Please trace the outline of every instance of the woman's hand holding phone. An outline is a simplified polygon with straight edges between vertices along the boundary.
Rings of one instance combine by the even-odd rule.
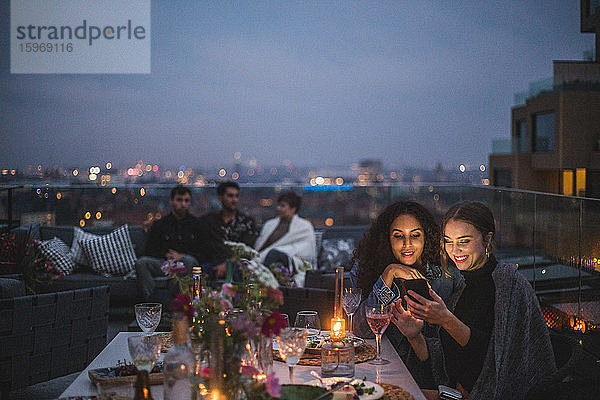
[[[404,297],[407,305],[407,311],[409,311],[413,317],[424,320],[430,323],[442,326],[452,317],[452,313],[447,308],[443,300],[430,287],[429,294],[432,298],[432,300],[428,300],[410,289]]]

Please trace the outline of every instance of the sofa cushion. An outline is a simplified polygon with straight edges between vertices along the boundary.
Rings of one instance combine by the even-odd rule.
[[[99,237],[99,235],[93,234],[85,231],[78,227],[74,227],[74,234],[73,241],[71,246],[71,250],[73,261],[81,265],[87,266],[89,263],[84,251],[83,247],[81,245],[80,241],[94,239]]]
[[[26,294],[25,286],[23,281],[15,279],[0,278],[0,299],[7,299],[16,297],[25,296]]]
[[[86,240],[81,240],[80,243],[84,250],[89,263],[93,270],[105,276],[120,276],[128,274],[133,270],[136,259],[136,255],[128,232],[128,226],[125,225],[116,229],[109,234],[95,238]]]
[[[72,258],[70,248],[61,240],[55,237],[53,239],[42,242],[39,247],[41,252],[46,259],[56,266],[58,270],[66,275],[70,274],[76,269],[76,265]]]
[[[318,264],[318,269],[325,271],[333,271],[338,266],[343,266],[348,268],[350,259],[351,259],[355,244],[354,238],[335,238],[331,239],[323,239],[319,253]]]

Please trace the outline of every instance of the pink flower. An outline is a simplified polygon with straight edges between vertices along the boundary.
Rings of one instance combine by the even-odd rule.
[[[241,372],[243,375],[250,376],[254,376],[260,373],[260,371],[254,367],[245,365],[244,364],[241,368]]]
[[[213,377],[214,373],[213,369],[209,367],[203,367],[200,372],[202,377],[209,379]]]
[[[234,330],[243,332],[243,333],[247,338],[251,338],[256,336],[259,332],[257,328],[254,323],[250,320],[246,314],[242,314],[231,321],[231,326]]]
[[[233,306],[229,300],[225,299],[221,299],[221,307],[225,310],[232,310],[233,308]]]
[[[286,321],[282,314],[276,311],[272,312],[263,322],[261,329],[262,334],[267,337],[274,336],[278,335],[282,329],[286,327]]]
[[[281,393],[281,386],[279,383],[278,378],[275,377],[275,374],[276,373],[272,372],[267,375],[265,384],[267,393],[271,396],[275,398],[280,398]]]
[[[170,272],[172,274],[181,274],[181,273],[185,274],[187,271],[185,266],[179,266],[171,269]]]
[[[185,315],[190,322],[193,318],[194,314],[194,310],[191,306],[189,296],[182,294],[177,294],[171,303],[171,309],[173,313],[177,314],[177,313]]]
[[[284,303],[283,294],[281,291],[282,290],[270,288],[267,291],[267,296],[274,299],[277,303],[281,305]]]
[[[236,292],[232,284],[230,283],[224,283],[222,286],[223,293],[228,296],[230,297],[234,297],[236,294]]]

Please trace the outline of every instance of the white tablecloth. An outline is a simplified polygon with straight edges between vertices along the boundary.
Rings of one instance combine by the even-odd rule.
[[[388,340],[384,337],[382,344],[382,355],[392,363],[385,365],[377,366],[366,363],[360,363],[355,365],[355,377],[362,378],[366,376],[367,380],[386,383],[400,386],[412,394],[416,400],[424,400],[425,398],[412,377]],[[61,397],[88,396],[98,394],[97,387],[88,379],[88,370],[108,367],[116,365],[117,361],[124,359],[131,363],[127,345],[127,337],[141,334],[138,332],[120,332],[60,396]],[[320,367],[310,366],[296,366],[294,370],[295,383],[302,383],[315,379],[309,374],[312,369],[320,374]],[[274,361],[274,369],[281,384],[289,383],[288,370],[286,363]],[[154,385],[151,390],[155,400],[163,400],[163,390],[162,385]]]

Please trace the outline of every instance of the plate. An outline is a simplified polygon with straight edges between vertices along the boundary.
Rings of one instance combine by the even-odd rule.
[[[109,367],[107,368],[101,368],[88,371],[88,376],[91,382],[95,384],[102,383],[113,383],[115,384],[135,383],[137,377],[137,373],[130,375],[125,375],[119,376],[116,372],[117,367]],[[150,385],[159,385],[163,383],[163,376],[162,371],[163,365],[161,360],[155,364],[160,372],[154,372],[149,374],[149,381]]]
[[[364,381],[360,379],[356,379],[339,377],[333,377],[329,378],[322,378],[325,385],[330,386],[338,382],[348,382],[352,384],[359,383],[365,383],[365,390],[372,387],[376,388],[372,394],[364,394],[359,396],[359,400],[374,400],[379,399],[384,396],[385,390],[381,386],[373,382],[369,381]],[[304,384],[322,387],[321,382],[315,379],[307,382]]]
[[[322,345],[330,340],[329,336],[311,336],[307,338],[307,346],[305,350],[306,353],[320,354]],[[353,342],[355,349],[364,343],[364,339],[357,337],[353,337]],[[278,350],[276,338],[273,338],[273,343],[272,348],[276,351]],[[351,338],[347,338],[344,340],[348,340]]]

